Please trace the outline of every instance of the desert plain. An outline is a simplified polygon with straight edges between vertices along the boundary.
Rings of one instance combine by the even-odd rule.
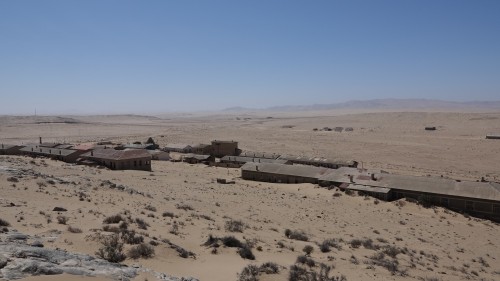
[[[440,207],[427,208],[404,199],[392,202],[384,202],[368,197],[345,194],[334,189],[329,190],[312,184],[277,184],[242,180],[240,169],[214,167],[180,162],[152,161],[152,171],[118,171],[71,164],[47,159],[0,155],[0,218],[10,223],[10,228],[43,241],[44,247],[95,256],[101,245],[100,238],[111,235],[119,224],[104,224],[107,217],[119,215],[128,221],[128,228],[132,229],[154,248],[154,255],[149,258],[128,258],[121,263],[136,268],[145,268],[179,277],[193,277],[201,280],[236,281],[245,266],[271,263],[279,269],[277,273],[259,272],[257,281],[289,280],[291,266],[297,264],[306,270],[319,272],[323,264],[330,267],[330,275],[352,280],[500,280],[500,224],[453,212]],[[0,143],[17,144],[36,143],[41,136],[45,142],[77,143],[107,141],[119,143],[144,141],[150,136],[162,147],[169,143],[208,143],[212,140],[236,140],[243,151],[327,157],[334,159],[357,160],[363,168],[383,170],[391,173],[421,176],[432,175],[474,181],[484,178],[489,181],[500,182],[500,140],[485,140],[486,133],[500,133],[500,112],[441,112],[436,110],[425,112],[346,112],[342,111],[292,112],[224,112],[220,113],[149,116],[130,115],[94,116],[0,116]],[[220,239],[216,247],[208,240],[232,236],[248,245],[256,259],[241,258],[238,248],[224,246]],[[26,277],[26,280],[107,280],[104,276],[90,277],[58,275]],[[25,171],[25,175],[16,182],[8,181],[10,169]],[[353,132],[321,131],[321,127],[353,127]],[[155,276],[145,271],[133,280],[155,280]],[[291,239],[286,230],[301,233],[306,239]],[[216,178],[235,180],[234,184],[218,184]],[[424,126],[436,126],[436,131],[425,131]],[[54,212],[53,207],[63,207],[66,212]],[[182,256],[179,247],[189,254]],[[125,245],[125,251],[132,245]]]

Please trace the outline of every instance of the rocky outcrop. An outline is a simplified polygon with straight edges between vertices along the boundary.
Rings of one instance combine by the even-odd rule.
[[[63,250],[43,248],[29,245],[26,241],[29,240],[27,235],[16,233],[12,233],[3,236],[2,242],[0,242],[0,280],[14,280],[24,278],[31,275],[55,275],[64,273],[73,275],[96,276],[104,276],[116,280],[129,280],[134,277],[140,272],[148,272],[155,276],[158,280],[173,281],[199,281],[194,278],[180,278],[174,277],[145,268],[139,267],[131,267],[111,262],[88,255],[76,253],[70,253]]]

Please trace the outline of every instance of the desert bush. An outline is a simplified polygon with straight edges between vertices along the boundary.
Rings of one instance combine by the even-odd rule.
[[[10,223],[9,222],[5,220],[0,218],[0,226],[5,227],[11,226],[10,225]]]
[[[285,232],[285,234],[287,238],[302,241],[308,241],[309,239],[307,235],[303,232],[302,231],[286,229]]]
[[[362,245],[363,241],[359,239],[354,239],[350,241],[349,244],[350,244],[352,248],[358,248]]]
[[[105,218],[103,221],[104,224],[112,224],[119,223],[121,221],[125,221],[121,215],[117,214],[118,215],[113,215]]]
[[[242,246],[244,247],[239,248],[238,252],[240,256],[244,259],[255,260],[255,257],[251,250],[251,248],[247,245]]]
[[[140,244],[144,242],[144,237],[141,235],[136,235],[136,232],[132,230],[128,230],[130,231],[122,231],[121,233],[121,237],[125,244],[135,245]]]
[[[176,208],[179,209],[186,211],[190,210],[194,210],[195,209],[191,206],[187,204],[180,204],[176,205]]]
[[[227,247],[236,247],[241,248],[245,246],[243,243],[233,236],[226,236],[221,239],[224,246],[225,245]]]
[[[71,226],[68,226],[68,231],[72,233],[82,233],[82,230],[80,228]]]
[[[380,249],[380,246],[376,244],[374,244],[372,239],[365,239],[362,243],[364,248],[373,250],[377,250]]]
[[[129,249],[128,254],[129,257],[134,259],[143,258],[149,258],[153,256],[154,256],[155,252],[153,247],[152,246],[145,243],[142,243]]]
[[[60,215],[58,217],[57,215],[57,220],[59,224],[63,224],[65,225],[69,219],[68,218],[68,217]]]
[[[301,255],[297,257],[296,263],[305,264],[309,266],[310,267],[314,267],[316,264],[316,262],[312,259],[306,256],[302,255]]]
[[[102,228],[103,230],[107,232],[120,233],[122,231],[119,227],[115,226],[105,225]]]
[[[305,255],[309,255],[313,252],[314,248],[310,245],[306,245],[305,247],[304,245],[303,252],[307,254]]]
[[[337,249],[337,250],[341,250],[342,248],[342,247],[339,243],[340,241],[335,240],[337,239],[326,239],[319,245],[321,252],[326,253],[331,251],[330,247],[333,247]]]
[[[238,273],[238,281],[259,281],[258,276],[260,272],[259,268],[257,266],[253,265],[247,265],[242,271],[239,275]]]
[[[165,211],[165,212],[162,213],[163,218],[164,217],[168,217],[173,218],[175,217],[174,213]]]
[[[276,263],[270,262],[266,262],[259,267],[259,271],[268,274],[278,274],[280,270],[280,268]]]
[[[400,252],[401,254],[401,249],[395,246],[389,245],[384,248],[383,253],[393,258],[395,258]]]
[[[118,235],[117,234],[105,238],[101,241],[102,245],[96,253],[97,256],[110,262],[117,263],[123,261],[126,257],[123,251],[123,244],[120,240]]]
[[[230,220],[225,222],[225,230],[231,232],[243,232],[243,231],[246,227],[246,225],[240,220]]]
[[[140,218],[136,218],[135,221],[139,229],[147,230],[147,227],[150,225],[142,219]]]
[[[156,207],[155,207],[151,205],[147,205],[145,208],[145,209],[150,211],[155,212],[157,211]]]

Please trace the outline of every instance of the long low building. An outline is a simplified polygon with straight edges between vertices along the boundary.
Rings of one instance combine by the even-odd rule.
[[[7,144],[0,144],[0,155],[16,155],[20,154],[20,149],[24,147],[23,146]]]
[[[272,163],[262,163],[248,162],[241,167],[242,174],[242,178],[246,180],[262,181],[274,183],[312,183],[314,184],[318,183],[318,179],[325,174],[331,172],[331,169],[320,167],[316,167],[301,165],[288,165]]]
[[[259,158],[252,157],[236,156],[225,156],[220,159],[220,163],[234,164],[235,167],[240,167],[247,163],[251,162],[254,163],[266,163],[285,164],[291,164],[290,161],[286,160],[279,159]]]
[[[357,167],[358,162],[353,160],[334,160],[321,157],[306,157],[300,156],[282,155],[277,159],[283,160],[287,160],[294,164],[311,165],[311,166],[324,167],[328,168],[335,169],[342,167]]]
[[[52,158],[50,159],[58,160],[70,163],[74,163],[85,151],[72,149],[66,149],[54,147],[48,147],[36,145],[30,145],[19,149],[20,154],[36,157],[38,156]]]
[[[324,186],[333,185],[345,189],[357,190],[369,195],[388,201],[404,198],[411,198],[429,204],[442,206],[450,209],[467,213],[478,216],[491,218],[500,222],[500,183],[484,182],[460,181],[438,177],[424,177],[397,175],[378,172],[371,172],[363,170],[341,168],[319,178],[319,183]]]
[[[151,171],[151,163],[152,157],[150,153],[145,150],[139,149],[122,150],[108,149],[98,149],[81,155],[82,158],[89,160],[113,170],[140,170]]]

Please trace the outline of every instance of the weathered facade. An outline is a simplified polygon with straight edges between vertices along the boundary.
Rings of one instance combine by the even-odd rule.
[[[450,179],[434,177],[423,177],[398,175],[376,172],[371,172],[355,169],[348,169],[342,168],[320,178],[319,183],[324,186],[334,185],[346,190],[350,189],[359,191],[366,194],[380,199],[389,201],[404,198],[408,198],[420,201],[427,204],[442,206],[460,212],[466,212],[472,215],[489,218],[498,221],[500,220],[500,183],[484,182],[458,181]]]
[[[192,146],[192,153],[202,155],[207,155],[212,153],[212,146],[209,144],[197,144]]]
[[[128,150],[100,149],[83,154],[82,158],[89,160],[113,170],[140,170],[151,171],[151,154],[145,150],[138,150],[134,149]]]
[[[211,144],[212,149],[212,153],[210,154],[216,157],[231,156],[237,156],[241,152],[238,148],[238,142],[234,141],[229,141],[214,140]]]
[[[300,165],[289,165],[270,163],[258,163],[250,162],[245,164],[241,167],[242,177],[243,179],[248,180],[261,181],[275,183],[311,183],[315,184],[318,183],[318,178],[325,174],[329,173],[331,169],[319,167],[315,167]]]
[[[201,163],[208,164],[215,161],[215,157],[210,155],[189,154],[188,154],[182,156],[183,161],[192,164],[196,164]]]

